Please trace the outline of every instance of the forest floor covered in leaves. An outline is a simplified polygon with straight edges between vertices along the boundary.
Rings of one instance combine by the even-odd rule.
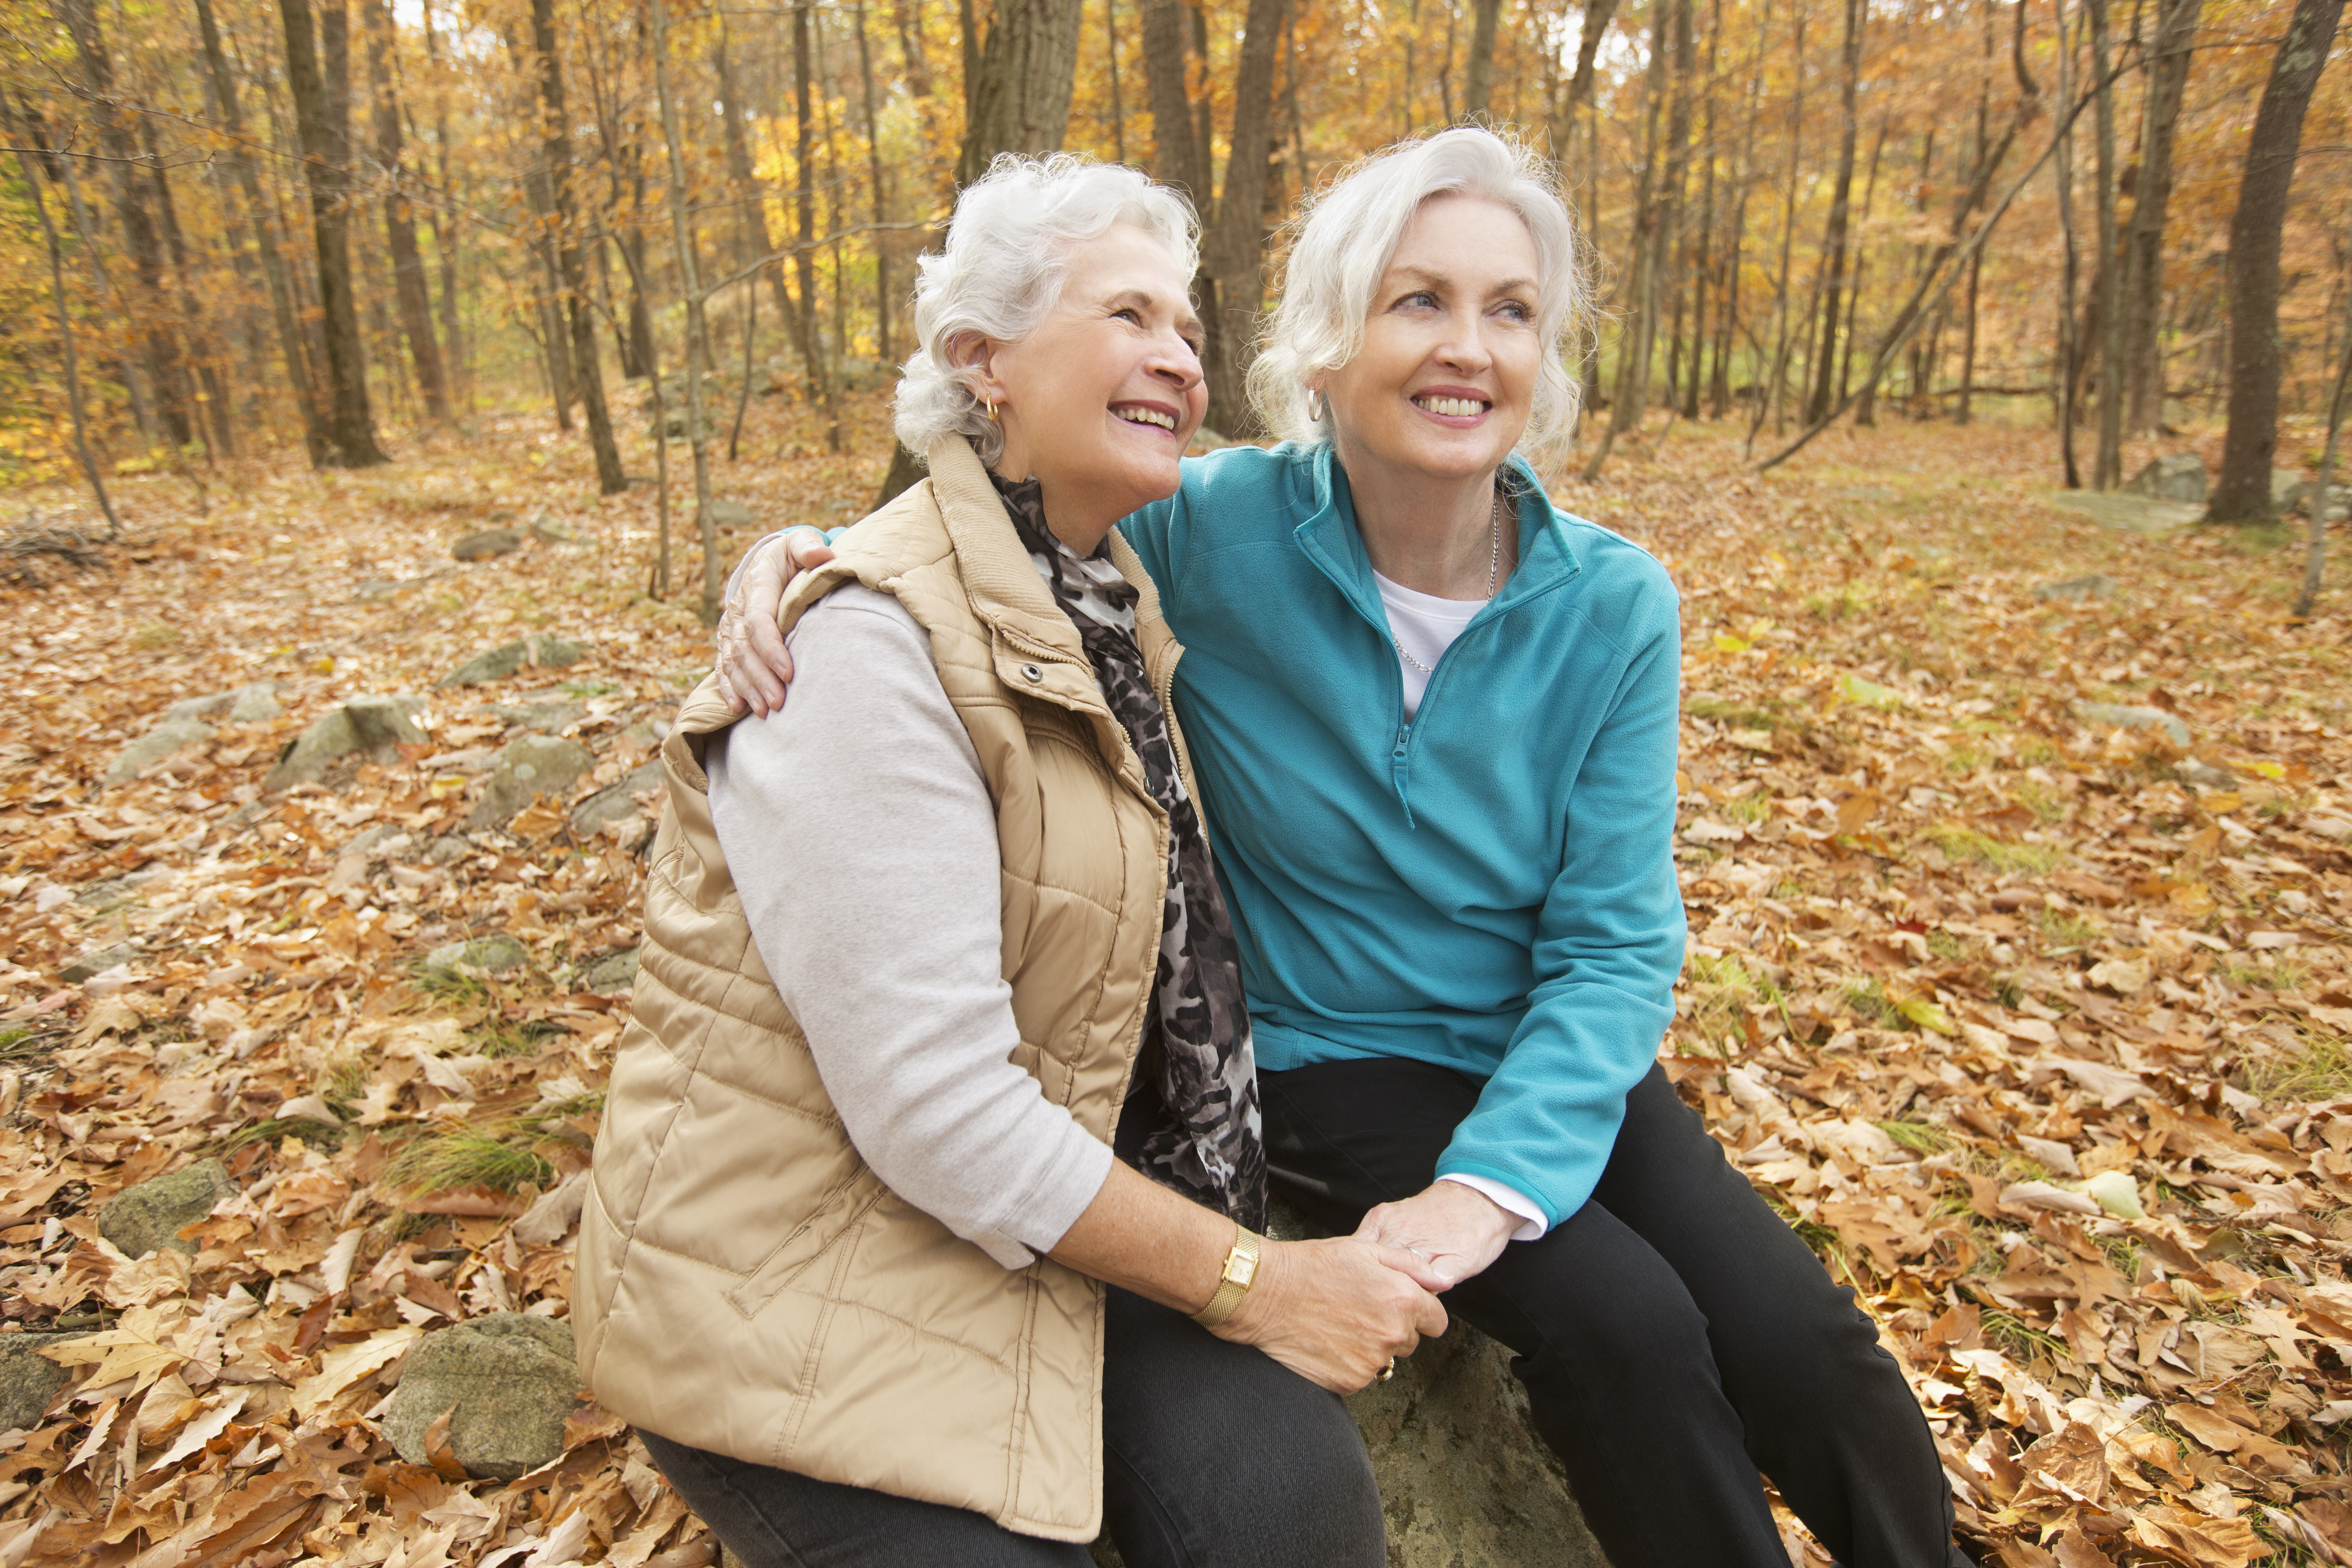
[[[49,556],[16,561],[0,660],[0,1407],[30,1353],[62,1374],[0,1443],[0,1562],[695,1565],[712,1547],[615,1421],[583,1407],[558,1459],[511,1480],[469,1479],[441,1429],[408,1464],[386,1433],[404,1361],[427,1332],[495,1312],[564,1316],[579,1188],[627,997],[660,724],[709,660],[686,501],[671,597],[648,598],[653,493],[596,502],[584,452],[535,419],[481,418],[469,435],[410,439],[396,467],[350,475],[258,464],[215,477],[207,511],[177,477],[124,483],[131,537],[89,570]],[[1685,591],[1685,694],[1679,861],[1693,941],[1667,1065],[1736,1161],[1868,1305],[1931,1416],[1969,1541],[2010,1564],[2352,1563],[2352,783],[2344,573],[2310,623],[2285,615],[2300,559],[2284,534],[2118,532],[2049,503],[2046,433],[1931,425],[1835,434],[1760,478],[1728,433],[1685,425],[1561,501],[1657,551]],[[744,464],[717,465],[719,493],[747,507],[728,553],[772,525],[854,517],[881,471],[882,410],[863,400],[845,457],[791,411],[755,412]],[[209,1158],[235,1187],[170,1249],[134,1257],[100,1231],[110,1197]],[[413,693],[384,736],[287,789],[264,789],[286,746],[346,703]],[[521,643],[520,667],[465,686],[440,684],[479,653]],[[524,535],[511,553],[460,564],[453,539],[499,526]],[[53,517],[76,503],[63,488],[22,497]]]

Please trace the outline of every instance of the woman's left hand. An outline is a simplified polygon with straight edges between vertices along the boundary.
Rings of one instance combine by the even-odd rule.
[[[1457,1284],[1481,1272],[1495,1260],[1522,1220],[1475,1190],[1458,1182],[1440,1180],[1412,1198],[1376,1207],[1367,1213],[1355,1234],[1358,1239],[1404,1250],[1423,1260],[1446,1285]]]

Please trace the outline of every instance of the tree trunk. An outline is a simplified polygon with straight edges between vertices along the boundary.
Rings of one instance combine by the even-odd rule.
[[[397,27],[387,0],[362,0],[369,5],[371,82],[373,89],[376,156],[387,183],[383,203],[388,247],[393,266],[395,297],[403,331],[429,418],[445,423],[451,417],[443,363],[431,324],[431,308],[423,259],[416,243],[414,212],[405,193],[399,105],[394,87],[393,54]]]
[[[1708,337],[1708,298],[1712,270],[1712,245],[1716,225],[1716,129],[1717,58],[1720,47],[1721,0],[1714,0],[1711,10],[1706,93],[1705,126],[1701,144],[1703,166],[1700,228],[1690,268],[1693,292],[1693,320],[1690,365],[1683,385],[1682,410],[1685,418],[1696,420],[1699,415]]]
[[[978,83],[967,83],[969,118],[956,176],[959,186],[977,179],[998,152],[1010,151],[1044,156],[1063,147],[1072,99],[1082,14],[1081,0],[1001,0],[978,57]],[[795,13],[796,50],[804,4]]]
[[[1153,124],[1152,172],[1158,180],[1184,191],[1199,210],[1206,211],[1210,197],[1206,169],[1201,168],[1187,78],[1187,19],[1182,0],[1140,0],[1147,85]]]
[[[1847,294],[1843,336],[1837,366],[1837,400],[1843,402],[1848,395],[1853,343],[1857,340],[1859,304],[1867,271],[1868,254],[1857,236],[1853,247],[1854,260]],[[1874,207],[1876,180],[1888,127],[1887,118],[1882,118],[1866,172],[1864,194],[1857,231],[1865,230]],[[1856,423],[1865,426],[1874,425],[1874,382],[1862,391]]]
[[[169,326],[161,237],[135,174],[140,155],[131,122],[113,102],[113,78],[94,0],[59,0],[58,11],[73,38],[87,83],[96,100],[92,106],[113,182],[118,216],[142,293],[140,343],[148,380],[156,393],[166,434],[175,447],[185,447],[196,435],[181,346]]]
[[[797,231],[795,267],[800,290],[801,334],[810,357],[807,364],[829,416],[829,449],[839,452],[842,440],[835,390],[815,312],[815,169],[811,0],[798,0],[793,8],[793,41],[795,71],[796,175],[795,209]],[[1063,116],[1066,120],[1067,87],[1066,82]]]
[[[373,424],[349,254],[348,76],[337,82],[338,68],[347,72],[346,20],[340,0],[324,0],[318,37],[314,37],[310,0],[277,0],[287,43],[287,81],[293,97],[312,212],[328,385],[327,462],[333,465],[362,467],[391,461],[378,445]],[[327,65],[321,68],[321,43]]]
[[[604,391],[593,308],[578,235],[565,90],[556,37],[553,0],[531,0],[531,22],[542,118],[542,155],[556,231],[551,237],[563,289],[563,304],[569,325],[572,376],[588,426],[602,495],[618,494],[627,486]]]
[[[2338,368],[2326,408],[2326,435],[2315,488],[2311,493],[2305,579],[2293,612],[2298,617],[2309,617],[2322,587],[2329,504],[2336,492],[2334,482],[2348,392],[2352,393],[2352,287],[2345,291],[2344,326],[2346,332]]]
[[[1785,395],[1790,349],[1790,288],[1795,214],[1801,158],[1805,30],[1809,6],[1801,2],[1793,6],[1793,82],[1787,131],[1788,158],[1780,253],[1779,260],[1774,305],[1774,344],[1768,382],[1760,386],[1748,436],[1748,447],[1767,417],[1778,417]]]
[[[1619,337],[1620,354],[1609,425],[1582,475],[1585,483],[1595,483],[1617,439],[1629,430],[1639,430],[1647,405],[1650,365],[1661,297],[1659,238],[1663,217],[1660,120],[1668,90],[1669,38],[1675,11],[1687,5],[1690,0],[1664,0],[1653,7],[1649,57],[1644,88],[1644,157],[1636,183],[1633,235],[1628,248],[1633,262],[1627,292],[1632,308]]]
[[[736,83],[726,22],[722,16],[713,57],[721,113],[724,152],[738,214],[739,266],[750,266],[775,249],[768,230],[764,190],[755,172],[744,128],[747,107]],[[802,362],[803,398],[813,405],[822,401],[817,350],[806,334],[809,321],[789,291],[783,267],[779,265],[764,268],[778,312],[792,335],[794,350]]]
[[[877,359],[884,367],[893,364],[891,320],[892,293],[887,233],[881,226],[887,220],[887,199],[882,153],[880,149],[870,46],[867,36],[865,0],[857,0],[855,14],[865,129],[868,152],[870,208],[876,227],[871,242],[876,271]]]
[[[1468,58],[1465,63],[1463,115],[1465,120],[1477,120],[1489,119],[1495,47],[1501,0],[1474,0],[1474,26]]]
[[[1210,392],[1209,421],[1222,433],[1240,438],[1256,434],[1256,422],[1246,394],[1246,376],[1254,357],[1257,315],[1263,303],[1265,177],[1273,131],[1275,68],[1288,0],[1251,0],[1234,83],[1234,109],[1223,183],[1203,245],[1203,271],[1208,287],[1206,374]]]
[[[2078,310],[2079,251],[2074,219],[2072,121],[2055,146],[2053,172],[2062,257],[2053,376],[2063,485],[2069,489],[2081,488],[2082,481],[2074,444],[2078,412],[2077,387],[2082,366]],[[2072,104],[2074,92],[2073,46],[2067,25],[2065,0],[2055,0],[2056,37],[2056,91],[2061,104]]]
[[[2282,352],[2277,318],[2282,228],[2294,172],[2305,113],[2332,44],[2344,0],[2298,0],[2259,106],[2246,157],[2239,203],[2231,225],[2228,268],[2231,340],[2228,421],[2221,467],[2209,512],[2212,521],[2264,519],[2272,516],[2270,474],[2274,459]]]
[[[2173,183],[2173,147],[2202,0],[2162,0],[2163,7],[2150,58],[2143,110],[2142,149],[2127,246],[2123,358],[2126,432],[2133,434],[2154,434],[2162,424],[2164,378],[2159,332],[2163,277],[2164,232]]]
[[[1591,99],[1595,79],[1597,55],[1607,28],[1617,7],[1618,0],[1587,0],[1581,16],[1577,64],[1551,126],[1553,146],[1565,148],[1569,143],[1577,110]]]
[[[226,382],[221,372],[218,351],[203,326],[203,311],[198,302],[191,261],[161,152],[154,141],[152,120],[142,121],[142,144],[153,193],[158,223],[179,294],[179,318],[193,347],[193,367],[201,391],[199,400],[210,415],[209,441],[220,455],[234,455],[235,446],[231,406]]]
[[[2107,490],[2122,484],[2123,397],[2122,392],[2123,323],[2119,304],[2120,261],[2116,203],[2119,172],[2116,158],[2108,0],[2088,0],[2093,66],[2095,74],[2095,134],[2097,162],[2097,224],[2100,261],[2093,308],[2100,318],[2098,388],[2099,421],[2093,476],[2094,489]]]
[[[1822,312],[1822,337],[1813,369],[1813,386],[1805,416],[1809,426],[1824,419],[1832,401],[1836,369],[1841,292],[1846,261],[1851,184],[1854,170],[1858,137],[1857,94],[1864,16],[1864,0],[1847,0],[1842,59],[1841,146],[1824,241],[1824,286],[1826,308]]]
[[[427,210],[441,274],[440,311],[445,374],[453,396],[461,399],[470,413],[472,406],[472,382],[468,352],[461,324],[457,252],[460,230],[457,217],[444,215],[444,209],[452,204],[457,192],[451,177],[447,117],[445,108],[436,119],[436,154],[438,180],[445,200]],[[438,59],[430,0],[426,0],[422,8],[427,59]]]
[[[16,157],[45,240],[49,265],[52,297],[58,331],[70,420],[76,451],[108,526],[109,538],[119,537],[121,528],[88,436],[77,351],[67,298],[61,242],[40,193],[37,174],[30,153],[19,147]]]
[[[685,423],[692,453],[698,532],[702,553],[701,612],[707,622],[716,623],[720,599],[720,574],[715,523],[710,514],[709,444],[701,397],[705,346],[704,298],[696,261],[683,142],[667,63],[669,53],[665,0],[649,0],[654,23],[650,45],[663,136],[667,156],[675,257],[687,313]],[[660,492],[662,539],[657,575],[666,591],[668,584],[667,484]],[[656,364],[653,380],[658,399],[659,370]],[[666,428],[656,444],[666,447]]]

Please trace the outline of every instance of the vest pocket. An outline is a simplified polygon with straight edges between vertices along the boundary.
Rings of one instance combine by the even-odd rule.
[[[810,1215],[788,1234],[763,1261],[724,1296],[728,1303],[747,1319],[755,1318],[883,1197],[887,1189],[862,1165],[853,1175],[825,1193]]]

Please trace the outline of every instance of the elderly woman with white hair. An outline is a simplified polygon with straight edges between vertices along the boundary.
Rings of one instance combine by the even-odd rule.
[[[1164,702],[1179,651],[1135,555],[1108,533],[1118,517],[1169,496],[1205,402],[1187,291],[1196,253],[1191,210],[1131,169],[1005,159],[960,199],[943,255],[925,259],[915,316],[924,344],[899,389],[898,435],[928,455],[931,477],[858,525],[782,611],[801,676],[788,706],[742,723],[709,683],[689,696],[664,751],[669,801],[650,862],[635,1015],[610,1081],[572,1293],[583,1375],[604,1406],[635,1424],[663,1474],[746,1564],[1082,1564],[1105,1520],[1130,1564],[1379,1565],[1386,1553],[1370,1466],[1341,1400],[1445,1323],[1430,1266],[1392,1243],[1264,1239],[1265,1165],[1250,1024],[1182,737]]]
[[[1726,1160],[1656,1066],[1685,936],[1672,855],[1680,644],[1676,595],[1663,567],[1635,545],[1552,507],[1527,460],[1565,433],[1577,402],[1562,345],[1583,296],[1571,221],[1539,161],[1488,131],[1460,128],[1388,150],[1340,178],[1302,217],[1251,390],[1282,444],[1186,460],[1181,489],[1119,522],[1188,653],[1173,683],[1240,947],[1274,1181],[1327,1222],[1428,1261],[1452,1311],[1514,1348],[1534,1413],[1613,1564],[1776,1568],[1786,1563],[1759,1469],[1842,1563],[1857,1568],[1942,1568],[1964,1563],[1932,1435],[1869,1319]],[[786,555],[805,566],[826,550],[799,535],[744,572],[722,665],[730,688],[766,708],[792,674],[766,618]]]

